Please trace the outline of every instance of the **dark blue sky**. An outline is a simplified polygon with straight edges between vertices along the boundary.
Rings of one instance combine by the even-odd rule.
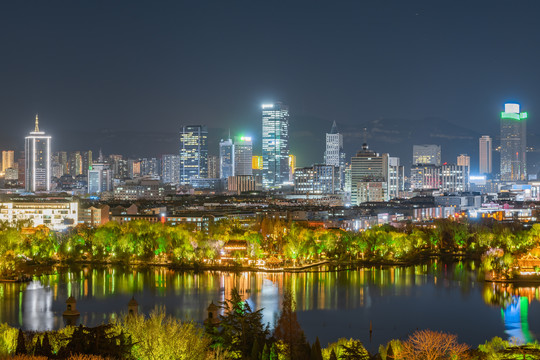
[[[279,99],[289,104],[291,113],[291,149],[299,156],[299,164],[305,165],[322,160],[324,136],[334,118],[346,134],[346,150],[350,153],[358,149],[363,139],[353,135],[375,120],[403,121],[403,127],[414,127],[417,120],[433,118],[459,125],[471,134],[498,135],[498,114],[506,100],[518,100],[530,114],[530,133],[540,133],[536,108],[540,97],[540,23],[540,1],[391,1],[147,1],[14,1],[0,3],[0,120],[2,124],[0,148],[15,147],[22,149],[24,135],[31,129],[34,114],[39,111],[43,129],[54,135],[55,150],[85,147],[129,155],[152,155],[177,151],[176,141],[166,138],[176,134],[182,124],[207,123],[211,132],[210,152],[217,152],[217,139],[225,135],[229,126],[232,133],[250,133],[256,138],[260,137],[260,103]],[[134,141],[128,144],[120,134],[110,141],[103,140],[103,132],[123,132]],[[372,134],[380,152],[397,151],[395,146],[389,150]],[[148,133],[158,133],[146,141],[136,140]],[[393,155],[410,156],[409,144],[402,152]],[[435,142],[419,135],[417,143]],[[477,141],[471,141],[469,153],[476,151]]]

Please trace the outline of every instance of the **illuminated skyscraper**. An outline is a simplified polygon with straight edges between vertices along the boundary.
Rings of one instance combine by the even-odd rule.
[[[527,174],[526,151],[526,126],[527,112],[520,112],[520,105],[516,103],[506,103],[504,112],[501,113],[501,121],[500,125],[501,135],[501,148],[500,175],[502,181],[515,181],[526,180]]]
[[[344,174],[346,159],[346,155],[343,149],[343,135],[338,132],[336,123],[334,120],[330,133],[326,133],[326,149],[324,154],[325,164],[334,166],[339,167],[340,185],[341,189],[343,189],[345,180],[344,178]]]
[[[51,156],[50,149],[51,137],[46,135],[45,132],[39,130],[39,126],[38,115],[35,116],[35,129],[25,139],[25,187],[28,192],[45,191],[50,191],[51,171]]]
[[[234,144],[234,175],[252,175],[252,141],[251,137],[243,136],[235,137]]]
[[[219,144],[220,160],[220,178],[224,179],[228,179],[229,177],[234,175],[235,171],[234,169],[235,161],[234,154],[235,156],[234,146],[233,142],[230,138],[226,140],[221,140]]]
[[[5,172],[6,170],[10,168],[14,168],[14,151],[12,150],[8,151],[2,151],[2,171]]]
[[[365,201],[388,201],[388,183],[389,161],[389,155],[385,153],[381,155],[369,149],[368,145],[364,143],[361,150],[351,158],[351,205],[358,205]]]
[[[180,156],[172,154],[166,154],[162,156],[162,164],[161,168],[162,172],[162,182],[165,184],[174,184],[178,185],[180,182]]]
[[[208,178],[211,178],[216,179],[220,177],[219,174],[219,157],[215,155],[208,155]]]
[[[273,104],[266,104],[262,105],[262,145],[263,167],[263,186],[266,188],[272,188],[279,187],[283,184],[289,182],[289,138],[288,134],[289,116],[289,111],[288,106],[278,102]]]
[[[479,140],[479,174],[491,174],[492,170],[492,140],[490,136],[484,135]]]
[[[181,184],[189,184],[190,178],[207,178],[208,174],[208,147],[207,143],[208,133],[206,126],[200,125],[192,125],[188,126],[183,126],[180,135],[180,180]]]

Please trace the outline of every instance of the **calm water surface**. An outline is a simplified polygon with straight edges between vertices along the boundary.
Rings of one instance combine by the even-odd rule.
[[[540,287],[519,287],[493,285],[483,281],[477,265],[473,262],[445,263],[434,261],[427,264],[408,267],[376,267],[327,272],[326,271],[292,274],[209,271],[205,272],[173,271],[162,268],[131,269],[117,266],[103,267],[80,266],[54,269],[52,275],[45,275],[28,284],[0,284],[0,321],[28,330],[56,329],[64,326],[62,313],[65,309],[65,300],[71,293],[77,300],[77,307],[81,314],[79,322],[89,326],[100,324],[127,311],[127,304],[133,295],[139,303],[141,312],[148,313],[157,306],[164,306],[167,312],[179,318],[202,322],[206,317],[206,307],[212,302],[217,303],[228,298],[232,288],[237,287],[242,295],[255,308],[263,308],[264,321],[273,324],[278,315],[284,288],[291,288],[297,303],[298,318],[309,340],[313,342],[317,335],[323,344],[345,337],[359,338],[371,350],[393,338],[403,338],[416,329],[440,330],[458,334],[459,340],[475,346],[495,336],[523,341],[533,341],[540,330]],[[369,323],[373,323],[373,332],[370,340]]]

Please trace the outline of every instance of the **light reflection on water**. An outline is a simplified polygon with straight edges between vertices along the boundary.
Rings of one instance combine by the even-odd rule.
[[[298,317],[309,340],[313,341],[317,335],[323,344],[341,337],[353,337],[361,339],[371,350],[393,338],[404,338],[418,327],[457,333],[461,340],[475,346],[494,336],[506,338],[517,337],[524,341],[534,340],[533,330],[527,319],[538,312],[539,287],[523,288],[485,283],[479,277],[478,266],[473,262],[447,264],[435,261],[429,264],[407,267],[377,267],[328,272],[324,271],[292,274],[208,271],[201,273],[174,271],[163,268],[131,269],[113,266],[103,267],[78,266],[53,270],[54,274],[41,276],[38,280],[27,284],[0,284],[0,321],[29,330],[57,329],[65,325],[62,316],[67,298],[71,293],[77,300],[77,309],[82,313],[78,321],[90,326],[109,321],[112,316],[127,312],[127,303],[133,295],[140,304],[140,311],[147,313],[157,306],[164,306],[168,313],[179,318],[202,322],[206,315],[206,307],[212,302],[217,303],[229,297],[232,288],[236,287],[253,308],[263,308],[264,321],[273,324],[278,315],[284,288],[290,288],[297,303]],[[368,328],[370,320],[373,324],[373,336],[370,343]]]

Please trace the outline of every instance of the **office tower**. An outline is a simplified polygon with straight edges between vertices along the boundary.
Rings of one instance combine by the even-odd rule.
[[[106,191],[113,191],[113,173],[108,163],[99,163],[95,162],[88,171],[88,181],[87,190],[88,194],[99,194]]]
[[[440,167],[432,164],[413,164],[411,168],[410,175],[410,186],[411,190],[438,189],[441,187],[441,182]]]
[[[463,192],[469,190],[469,165],[464,165],[446,164],[446,163],[441,166],[440,172],[441,176],[441,185],[440,190],[444,192]],[[462,164],[466,164],[463,161]]]
[[[357,205],[366,201],[384,201],[388,199],[388,191],[387,187],[388,175],[388,154],[384,154],[380,155],[369,149],[368,145],[364,143],[362,149],[356,155],[351,158],[351,205]]]
[[[470,156],[469,156],[466,154],[460,154],[457,158],[457,165],[461,166],[465,166],[470,167]]]
[[[129,161],[124,159],[122,155],[118,154],[112,154],[107,157],[106,163],[110,164],[110,169],[112,172],[113,178],[118,179],[125,179],[130,178],[129,165]]]
[[[35,116],[35,129],[25,139],[25,188],[28,192],[45,191],[50,191],[50,184],[51,176],[50,169],[51,155],[50,151],[51,141],[51,136],[45,135],[45,132],[39,130],[39,126],[38,115]]]
[[[215,155],[208,155],[208,178],[212,178],[215,179],[220,178],[219,167],[219,157]]]
[[[252,156],[252,170],[262,170],[263,168],[263,163],[262,156]]]
[[[78,175],[82,174],[82,157],[79,151],[77,151],[69,153],[68,160],[68,164],[69,174],[74,177]]]
[[[178,185],[180,182],[180,155],[167,154],[162,156],[162,182],[165,184],[174,184]]]
[[[55,154],[56,160],[61,166],[62,168],[62,175],[67,174],[69,173],[68,162],[68,155],[66,151],[60,151]]]
[[[263,168],[263,186],[266,188],[272,188],[279,187],[284,183],[289,182],[289,138],[288,134],[289,116],[288,106],[278,102],[273,104],[266,104],[262,105],[262,146]]]
[[[297,168],[294,174],[294,185],[296,193],[305,194],[334,194],[339,190],[340,186],[339,167],[331,165],[321,164],[316,164],[311,167]]]
[[[294,176],[296,165],[296,156],[292,154],[289,154],[289,163],[288,161],[289,167],[289,182],[292,183],[294,182]]]
[[[4,173],[7,169],[11,168],[14,168],[14,152],[13,150],[9,150],[7,151],[2,151],[2,170]]]
[[[188,126],[183,126],[180,135],[180,180],[181,184],[189,184],[189,180],[192,178],[207,178],[208,174],[208,145],[207,147],[208,132],[206,126],[198,125],[190,125]]]
[[[341,187],[343,190],[344,186],[345,178],[344,174],[346,159],[346,155],[343,149],[343,135],[338,132],[336,123],[334,120],[330,133],[326,133],[326,149],[324,155],[325,164],[339,167],[340,181]]]
[[[234,142],[234,175],[252,175],[252,141],[251,137],[241,136],[236,136]]]
[[[516,103],[506,103],[504,111],[501,115],[500,129],[501,133],[500,168],[501,181],[517,181],[526,180],[527,173],[526,152],[526,126],[527,112],[520,112],[520,105]]]
[[[235,161],[234,157],[235,153],[233,141],[230,139],[225,140],[221,140],[219,144],[220,164],[220,178],[227,179],[231,176],[233,176],[235,172],[234,167]]]
[[[400,157],[388,157],[388,199],[399,198],[400,192],[404,192],[404,167],[400,165]]]
[[[160,161],[156,158],[143,158],[141,162],[141,175],[144,176],[149,176],[155,178],[159,178],[160,174]]]
[[[466,186],[468,189],[468,181],[470,174],[470,158],[471,157],[466,154],[460,154],[457,158],[457,165],[463,168],[460,169],[463,170],[466,174],[467,186]]]
[[[413,145],[413,165],[418,164],[430,164],[438,166],[442,165],[441,164],[441,147],[437,145]]]
[[[127,164],[127,177],[133,179],[138,178],[141,174],[141,161],[136,159],[128,159]]]
[[[479,140],[479,174],[491,174],[492,170],[492,140],[490,136],[484,135]]]
[[[88,174],[88,170],[89,170],[93,163],[92,153],[91,149],[87,151],[82,151],[81,154],[81,174],[86,176]]]

